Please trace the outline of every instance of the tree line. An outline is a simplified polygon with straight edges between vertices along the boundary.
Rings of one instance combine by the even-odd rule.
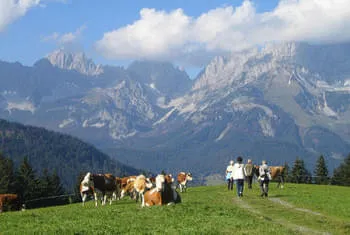
[[[59,177],[54,170],[51,174],[48,169],[44,169],[39,176],[29,163],[27,158],[24,159],[16,170],[11,159],[4,157],[2,153],[0,153],[0,194],[13,193],[18,195],[20,199],[27,208],[31,208],[49,206],[64,204],[68,203],[68,198],[56,197],[56,196],[65,194],[66,192],[62,185]]]
[[[326,184],[339,185],[346,186],[350,186],[350,153],[338,167],[334,169],[333,176],[330,176],[324,156],[322,155],[317,159],[313,174],[306,168],[303,160],[297,157],[294,163],[291,169],[286,162],[285,167],[286,169],[284,173],[285,181],[293,183],[303,183]]]

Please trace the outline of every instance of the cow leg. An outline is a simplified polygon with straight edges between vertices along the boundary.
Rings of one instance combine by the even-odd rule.
[[[180,193],[181,192],[183,192],[183,189],[182,184],[179,184]]]
[[[284,186],[284,176],[282,174],[281,179],[281,187],[283,190]]]
[[[98,196],[96,192],[94,192],[95,205],[97,208],[98,204]]]
[[[141,194],[141,204],[143,208],[145,206],[144,199],[144,194]]]
[[[82,200],[82,205],[84,206],[87,196],[87,194],[86,193],[82,194],[84,193],[81,194]]]
[[[103,200],[102,205],[105,205],[107,200],[107,195],[105,192],[103,195]]]

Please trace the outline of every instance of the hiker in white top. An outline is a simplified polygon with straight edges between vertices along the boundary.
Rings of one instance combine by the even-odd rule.
[[[233,190],[233,168],[234,162],[232,159],[229,163],[228,167],[227,165],[226,174],[226,180],[228,183],[228,190]]]
[[[240,198],[241,197],[243,196],[244,182],[245,175],[244,172],[244,164],[242,164],[243,158],[239,156],[237,159],[237,161],[234,165],[233,170],[233,174],[234,172],[233,178],[236,183],[237,187],[237,194]]]

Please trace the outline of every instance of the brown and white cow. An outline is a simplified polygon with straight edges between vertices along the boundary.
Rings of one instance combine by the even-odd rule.
[[[184,172],[180,172],[177,177],[177,180],[178,186],[180,190],[180,192],[181,192],[185,191],[185,193],[187,189],[187,185],[188,181],[192,181],[193,180],[192,175],[190,172],[186,173]]]
[[[136,176],[129,176],[127,177],[123,177],[121,180],[121,188],[120,199],[127,195],[130,196],[131,199],[135,200],[136,198],[136,194],[134,186],[134,183],[136,179]]]
[[[84,205],[86,198],[89,193],[93,193],[95,201],[95,206],[97,206],[98,202],[98,193],[102,193],[102,205],[105,205],[107,200],[107,196],[110,200],[110,205],[112,202],[112,197],[113,193],[117,190],[118,185],[117,185],[115,177],[111,174],[91,174],[89,171],[85,176],[81,183],[80,187],[80,191],[82,199]]]
[[[146,206],[161,205],[167,205],[175,203],[179,203],[181,202],[181,198],[177,191],[172,187],[172,184],[174,180],[171,176],[172,175],[165,175],[161,174],[156,177],[156,187],[148,191],[144,194],[144,204],[142,204],[142,207]]]
[[[271,180],[277,180],[278,184],[277,183],[277,187],[279,187],[283,188],[284,186],[285,168],[285,166],[269,166],[269,171],[271,178]],[[259,166],[256,165],[255,168],[254,172],[255,172],[257,177],[259,177]]]
[[[0,194],[0,213],[6,211],[16,210],[20,210],[21,206],[20,200],[17,194]]]
[[[146,190],[151,189],[153,185],[149,178],[147,178],[143,175],[138,175],[140,176],[137,176],[134,182],[134,187],[136,195],[136,202],[139,200],[137,199],[141,197],[142,206],[144,203],[144,197],[143,197]]]

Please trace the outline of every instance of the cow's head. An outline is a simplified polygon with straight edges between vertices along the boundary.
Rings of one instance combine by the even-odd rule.
[[[81,192],[90,191],[88,190],[91,190],[89,189],[94,187],[93,176],[89,171],[84,177],[81,183]]]
[[[192,181],[193,180],[192,175],[189,171],[186,175],[186,180],[188,181]]]
[[[146,184],[145,185],[147,189],[151,189],[153,187],[153,183],[151,182],[150,178],[146,178],[145,182]]]
[[[159,190],[159,192],[164,190],[165,176],[163,174],[159,174],[158,176],[157,174],[156,181],[156,188],[158,192]]]

